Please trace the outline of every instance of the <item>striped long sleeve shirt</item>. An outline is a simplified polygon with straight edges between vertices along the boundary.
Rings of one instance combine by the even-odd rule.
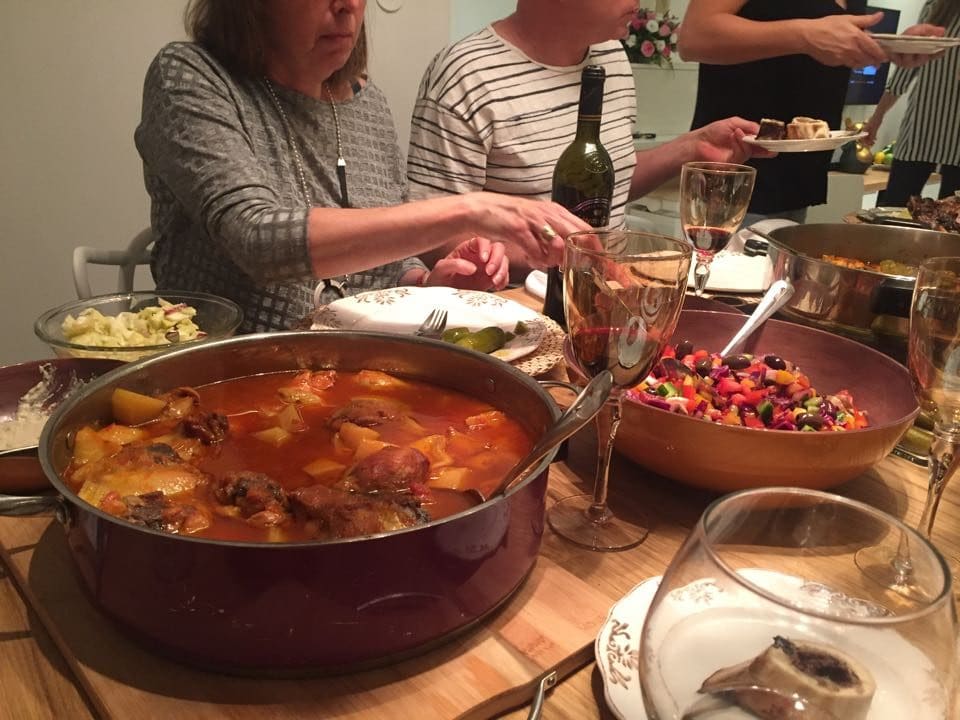
[[[897,67],[887,85],[887,91],[898,96],[904,95],[913,84],[904,118],[898,134],[896,156],[899,160],[926,162],[960,166],[960,47],[955,47],[945,52],[944,57],[932,61],[920,67],[909,69]],[[960,13],[956,13],[946,28],[946,36],[960,36]],[[920,22],[926,21],[933,3],[928,1],[921,12]]]
[[[615,168],[615,187],[610,220],[612,228],[621,225],[636,161],[632,135],[636,112],[635,88],[631,68],[619,40],[593,45],[581,65],[566,67],[548,66],[535,62],[487,27],[442,50],[434,59],[424,74],[413,113],[407,171],[411,199],[482,190],[540,199],[550,199],[553,169],[562,151],[575,137],[582,68],[589,64],[605,66],[606,74],[601,140],[610,155]]]

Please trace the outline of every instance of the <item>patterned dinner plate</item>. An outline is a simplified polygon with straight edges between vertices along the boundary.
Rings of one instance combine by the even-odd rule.
[[[777,635],[793,632],[823,644],[843,643],[845,651],[853,652],[870,671],[877,686],[866,720],[894,720],[944,717],[945,694],[928,656],[893,629],[872,628],[867,620],[887,612],[870,602],[851,597],[818,583],[787,574],[758,568],[744,568],[739,571],[747,582],[819,614],[863,617],[864,623],[849,623],[840,631],[803,622],[803,616],[792,616],[771,605],[728,591],[708,577],[670,591],[662,600],[659,631],[668,633],[671,641],[653,650],[644,650],[647,663],[671,680],[671,686],[682,693],[694,695],[699,684],[714,671],[755,657]],[[596,660],[603,679],[605,698],[610,710],[620,720],[648,720],[640,684],[641,631],[662,577],[653,577],[639,584],[612,607],[595,643]],[[751,717],[737,710],[719,716],[740,719]],[[707,645],[702,641],[706,636],[714,640]]]
[[[860,139],[866,136],[866,132],[859,132],[843,130],[830,131],[830,136],[826,138],[800,139],[783,139],[779,140],[767,139],[757,139],[755,135],[746,135],[742,140],[747,143],[758,146],[769,151],[778,153],[795,152],[808,152],[831,151],[849,142]]]
[[[433,308],[445,309],[448,313],[447,328],[466,327],[474,331],[493,325],[515,335],[505,346],[491,354],[507,362],[515,361],[535,353],[545,338],[553,329],[548,324],[548,318],[514,301],[492,293],[441,287],[401,287],[366,292],[341,299],[317,309],[311,329],[336,329],[383,332],[413,335]],[[522,323],[522,332],[518,332],[518,323]]]
[[[618,720],[647,720],[640,687],[639,670],[640,636],[645,617],[662,578],[657,576],[643,581],[612,607],[595,643],[595,653],[597,664],[603,678],[604,694],[609,709]]]

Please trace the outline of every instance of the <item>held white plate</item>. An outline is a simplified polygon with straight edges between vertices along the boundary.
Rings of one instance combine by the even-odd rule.
[[[526,332],[513,338],[502,348],[490,354],[508,362],[524,357],[536,351],[547,329],[542,315],[518,303],[491,293],[442,287],[420,287],[405,286],[381,290],[371,291],[340,299],[317,309],[311,329],[336,329],[382,332],[413,335],[434,307],[444,309],[448,312],[447,328],[466,327],[473,331],[490,326],[498,326],[507,332],[514,332],[517,323],[522,321],[526,327]]]
[[[864,138],[867,133],[842,130],[830,131],[830,137],[826,138],[804,139],[785,139],[781,140],[757,139],[755,135],[748,135],[743,138],[744,142],[754,145],[773,152],[783,153],[792,152],[808,152],[831,151],[849,142]]]
[[[875,33],[872,36],[880,46],[887,52],[908,54],[934,54],[960,45],[960,37],[945,37],[889,34]]]
[[[929,659],[903,636],[891,629],[878,629],[850,624],[839,629],[828,624],[816,626],[804,621],[803,615],[792,617],[758,599],[745,605],[742,593],[734,597],[708,577],[672,591],[662,600],[657,631],[666,634],[656,649],[644,650],[647,663],[669,677],[674,690],[694,698],[701,682],[717,669],[747,660],[766,648],[776,634],[835,645],[854,655],[869,668],[877,686],[866,720],[943,718],[946,696]],[[647,720],[640,684],[640,639],[646,617],[662,578],[654,577],[638,585],[612,607],[595,643],[595,652],[608,705],[618,720]],[[875,616],[875,606],[798,577],[758,568],[747,568],[740,571],[749,582],[800,605],[821,611],[841,604],[846,612],[857,612],[864,616]],[[750,716],[733,709],[723,718],[745,719]],[[708,636],[715,642],[703,643]]]
[[[773,277],[773,266],[768,256],[751,256],[722,252],[713,257],[710,267],[710,275],[705,289],[710,292],[749,293],[762,293],[769,287]],[[695,262],[692,262],[688,280],[688,288],[694,288]]]

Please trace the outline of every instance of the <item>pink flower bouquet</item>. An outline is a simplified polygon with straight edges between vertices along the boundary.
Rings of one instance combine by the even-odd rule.
[[[630,24],[628,36],[622,41],[631,64],[655,64],[661,66],[672,66],[672,54],[676,51],[677,31],[680,23],[679,19],[668,12],[661,13],[651,10],[640,8]]]

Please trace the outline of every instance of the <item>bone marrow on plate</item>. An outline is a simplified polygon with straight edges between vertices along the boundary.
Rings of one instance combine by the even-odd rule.
[[[800,720],[813,717],[829,717],[847,720],[865,720],[877,687],[870,671],[855,659],[827,645],[777,636],[771,645],[755,657],[740,664],[716,671],[703,682],[700,692],[722,695],[733,703],[766,720]],[[796,708],[795,698],[806,702],[809,710],[801,711]],[[776,694],[750,691],[750,686],[775,690]]]
[[[787,139],[798,139],[802,140],[828,138],[830,137],[830,130],[828,124],[824,121],[819,119],[801,116],[796,116],[786,127],[786,133]]]

